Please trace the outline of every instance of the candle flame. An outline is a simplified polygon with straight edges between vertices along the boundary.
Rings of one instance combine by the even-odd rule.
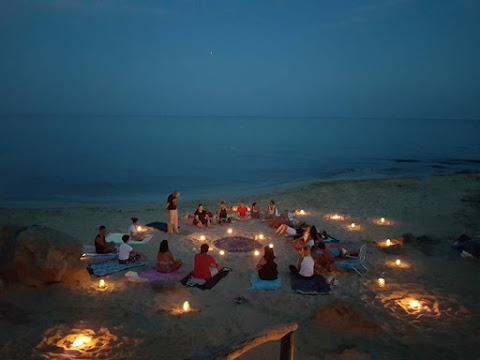
[[[200,238],[201,241],[205,241],[205,239],[206,239],[204,235],[201,235]]]
[[[73,345],[71,346],[76,348],[88,343],[90,343],[92,340],[92,338],[87,336],[81,335],[76,338],[72,344]]]
[[[271,242],[269,245],[270,248],[273,248],[274,246],[273,242],[272,244]]]
[[[381,223],[385,223],[385,218],[382,217],[380,220]]]
[[[409,305],[412,309],[416,309],[415,310],[420,308],[420,302],[417,300],[413,299],[409,301]]]
[[[305,215],[305,211],[304,210],[300,210],[300,215]]]
[[[191,308],[190,309],[190,305],[188,301],[185,301],[183,304],[183,311],[185,312],[189,312]]]
[[[228,234],[232,234],[233,232],[234,231],[230,228],[227,230]]]
[[[391,240],[389,239],[386,240],[386,245],[387,247],[391,246]]]
[[[355,222],[354,224],[353,222],[350,226],[351,228],[355,228],[356,226]]]
[[[258,236],[260,240],[264,239],[264,235],[262,234],[261,234]]]
[[[257,250],[255,250],[254,253],[255,256],[259,256],[260,254],[261,253]]]
[[[380,287],[384,287],[385,285],[385,279],[381,278],[378,279],[378,284]]]
[[[104,279],[100,279],[99,282],[99,288],[105,288],[105,281]]]
[[[142,229],[142,227],[141,226],[137,226],[137,231],[141,231]]]
[[[331,219],[337,220],[341,217],[337,214],[335,214],[331,216]]]
[[[222,255],[226,254],[225,253],[225,251],[224,250],[220,250],[219,254]]]
[[[395,262],[396,265],[399,266],[401,265],[401,260],[399,259],[398,258]]]

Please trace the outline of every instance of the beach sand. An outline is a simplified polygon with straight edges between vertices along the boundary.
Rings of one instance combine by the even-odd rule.
[[[49,359],[185,359],[275,326],[295,322],[299,324],[295,343],[297,359],[425,359],[429,358],[480,359],[479,260],[462,258],[449,244],[460,234],[480,235],[480,174],[460,174],[448,176],[378,180],[323,182],[247,199],[234,198],[226,199],[229,205],[245,200],[249,204],[257,200],[264,209],[272,197],[281,209],[305,209],[304,220],[340,239],[347,249],[356,249],[367,243],[366,275],[361,277],[352,271],[335,274],[339,282],[330,295],[303,295],[291,292],[287,266],[296,262],[296,255],[291,246],[260,221],[220,226],[201,231],[181,221],[181,236],[157,232],[148,244],[134,246],[153,266],[160,241],[168,238],[173,255],[183,260],[186,268],[191,269],[200,244],[199,235],[205,235],[208,243],[227,235],[226,228],[231,227],[236,235],[253,236],[264,233],[263,244],[273,243],[283,285],[281,289],[270,291],[248,291],[250,276],[258,259],[252,254],[227,253],[222,257],[212,245],[211,254],[222,264],[234,270],[212,290],[203,291],[176,283],[162,286],[130,283],[119,273],[105,277],[108,287],[106,291],[97,291],[98,278],[92,276],[90,283],[75,287],[60,284],[37,288],[15,286],[1,289],[0,310],[0,359],[44,358]],[[73,235],[86,244],[92,244],[99,225],[106,225],[109,231],[126,231],[133,215],[143,223],[168,220],[163,199],[160,203],[122,206],[57,208],[53,209],[0,209],[0,225],[44,225]],[[333,311],[331,316],[321,315],[318,310],[339,298],[350,304],[368,321],[378,325],[380,329],[361,329],[347,315]],[[65,336],[92,330],[93,341],[86,351],[63,350],[57,346]],[[406,243],[396,250],[379,248],[373,242],[396,238],[405,233],[428,236],[432,241]],[[280,344],[276,342],[263,345],[246,354],[242,359],[278,359]],[[181,307],[187,299],[195,312],[173,316],[168,310]],[[197,202],[184,203],[180,197],[179,208],[181,218],[195,210]],[[408,309],[408,299],[418,299],[424,307],[420,312]],[[348,215],[348,220],[337,222],[325,219],[325,215],[332,213]],[[216,211],[220,198],[203,203],[208,210]],[[400,269],[389,266],[397,257],[410,267]],[[376,225],[372,221],[382,216],[393,225]],[[350,231],[346,226],[353,222],[361,226],[360,231]],[[379,288],[376,281],[380,276],[386,280],[386,287]],[[232,298],[244,296],[248,301],[237,305]],[[140,272],[149,268],[131,269]]]

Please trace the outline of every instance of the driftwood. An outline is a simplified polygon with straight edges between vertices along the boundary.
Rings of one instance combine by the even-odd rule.
[[[267,342],[281,340],[281,347],[280,360],[294,360],[294,351],[295,347],[294,340],[294,333],[298,328],[298,324],[294,323],[263,331],[249,339],[236,342],[227,347],[215,352],[215,354],[204,355],[192,358],[191,360],[204,360],[208,359],[213,360],[234,360],[241,356],[250,350]]]

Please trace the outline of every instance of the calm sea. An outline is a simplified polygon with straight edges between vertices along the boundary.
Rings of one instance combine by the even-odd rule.
[[[260,118],[155,117],[31,116],[1,116],[0,165],[2,169],[0,180],[0,206],[48,206],[76,203],[112,204],[118,202],[137,202],[164,201],[166,196],[175,189],[181,190],[183,199],[227,196],[261,192],[297,182],[316,180],[372,178],[438,174],[480,170],[480,121],[459,120]]]

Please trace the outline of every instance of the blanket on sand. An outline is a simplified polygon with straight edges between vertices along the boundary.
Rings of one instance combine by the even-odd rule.
[[[296,292],[306,295],[310,295],[327,294],[331,292],[331,286],[322,275],[316,275],[312,278],[307,279],[298,277],[295,275],[291,274],[291,289]]]
[[[89,273],[99,277],[114,273],[123,271],[129,269],[146,265],[146,263],[142,261],[139,261],[127,264],[121,264],[116,260],[112,260],[100,263],[92,264],[88,265],[87,269]]]
[[[216,286],[220,280],[228,275],[229,271],[226,271],[222,269],[214,276],[208,280],[202,285],[196,284],[192,286],[202,289],[200,290],[209,290]],[[186,277],[181,280],[181,283],[186,286],[190,286],[188,285],[187,284],[188,280],[192,277],[193,271],[186,276]]]

